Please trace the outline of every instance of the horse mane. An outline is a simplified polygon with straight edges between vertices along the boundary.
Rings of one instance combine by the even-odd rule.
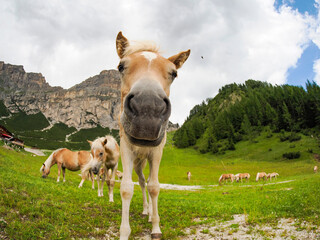
[[[53,155],[57,152],[65,148],[61,148],[59,149],[58,149],[52,152],[51,154],[46,160],[43,164],[40,169],[40,173],[42,171],[43,167],[47,168],[48,166],[50,169],[53,158]]]
[[[147,51],[157,53],[159,53],[159,47],[155,42],[151,41],[133,41],[131,42],[130,42],[129,46],[125,48],[124,56],[127,56],[137,52]],[[132,43],[134,44],[131,44]]]

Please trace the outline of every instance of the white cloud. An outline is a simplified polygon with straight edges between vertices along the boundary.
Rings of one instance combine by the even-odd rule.
[[[69,87],[80,82],[104,69],[109,69],[117,67],[118,59],[115,49],[115,36],[121,30],[130,39],[136,40],[143,39],[154,40],[159,44],[165,56],[168,57],[184,50],[191,49],[191,56],[179,72],[179,78],[172,84],[171,95],[173,109],[171,121],[182,123],[192,107],[209,97],[213,97],[223,85],[235,82],[240,83],[250,78],[278,84],[286,83],[287,69],[294,67],[311,37],[316,42],[319,35],[316,31],[310,32],[310,27],[320,30],[315,19],[301,14],[284,5],[278,10],[273,9],[274,0],[241,0],[219,1],[201,0],[197,1],[179,0],[150,1],[146,0],[128,1],[95,0],[89,2],[72,0],[68,1],[56,0],[48,1],[37,0],[29,1],[17,0],[6,2],[0,5],[0,24],[1,29],[0,44],[1,60],[14,64],[23,64],[27,71],[41,72],[50,84]]]

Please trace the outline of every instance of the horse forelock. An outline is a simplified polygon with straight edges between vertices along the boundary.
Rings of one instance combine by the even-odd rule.
[[[148,51],[148,52],[159,53],[159,47],[155,42],[151,41],[132,41],[133,44],[132,45],[130,41],[130,45],[125,49],[124,53],[124,57],[130,55],[134,53]]]

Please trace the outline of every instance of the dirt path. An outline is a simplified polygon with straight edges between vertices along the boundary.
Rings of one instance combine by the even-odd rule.
[[[37,149],[28,148],[24,148],[25,151],[32,153],[38,156],[45,156],[45,155],[41,150]]]
[[[173,190],[192,191],[199,190],[212,187],[217,187],[220,185],[186,185],[168,184],[161,184],[160,182],[160,188],[162,189]],[[296,180],[286,180],[288,181],[275,182],[262,184],[254,185],[241,185],[238,187],[247,187],[260,186],[264,186],[278,184],[282,184],[292,182]],[[139,185],[139,183],[138,182],[134,182],[135,185]],[[120,182],[118,179],[116,182]]]

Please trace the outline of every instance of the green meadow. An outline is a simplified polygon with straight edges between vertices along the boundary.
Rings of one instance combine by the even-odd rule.
[[[202,185],[203,189],[194,191],[160,190],[159,203],[160,226],[163,233],[163,239],[180,239],[184,237],[186,228],[195,228],[201,224],[211,224],[232,219],[233,214],[246,214],[247,224],[253,227],[258,224],[275,223],[281,218],[296,218],[298,225],[304,221],[320,226],[320,174],[313,173],[313,166],[318,164],[315,158],[320,152],[319,143],[316,139],[308,136],[301,135],[301,140],[294,142],[281,142],[278,135],[274,134],[271,138],[266,138],[266,133],[262,133],[255,142],[243,141],[236,143],[236,151],[227,151],[223,155],[201,154],[193,148],[177,149],[172,142],[172,134],[169,134],[167,143],[164,151],[159,174],[159,183],[164,183],[184,185]],[[90,181],[86,181],[81,189],[77,188],[81,179],[78,172],[66,171],[66,182],[56,182],[57,174],[57,166],[53,167],[48,179],[42,179],[39,170],[46,157],[39,157],[23,151],[17,152],[0,146],[0,239],[86,239],[90,238],[105,239],[107,235],[117,240],[121,218],[120,182],[116,183],[114,194],[115,203],[108,203],[107,187],[103,188],[105,197],[97,198],[97,190],[92,190]],[[151,226],[147,218],[142,217],[142,194],[139,186],[135,186],[135,191],[130,208],[131,239],[139,239],[146,235],[150,234]],[[251,176],[250,181],[241,183],[225,183],[218,186],[218,179],[222,173],[238,173],[247,171]],[[271,186],[262,181],[255,183],[255,176],[258,171],[277,172],[281,175]],[[282,157],[284,152],[301,152],[300,158],[288,160]],[[191,182],[187,180],[187,170],[192,172]],[[138,181],[135,173],[133,181]],[[148,175],[147,167],[144,174]]]

